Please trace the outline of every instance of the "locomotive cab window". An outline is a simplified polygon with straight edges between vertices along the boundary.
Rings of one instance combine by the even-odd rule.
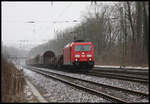
[[[75,47],[75,51],[91,51],[91,45],[76,45]]]

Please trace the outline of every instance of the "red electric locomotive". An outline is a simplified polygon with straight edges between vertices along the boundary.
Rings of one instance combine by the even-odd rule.
[[[66,67],[66,65],[73,66],[91,68],[94,66],[94,47],[92,43],[90,42],[86,42],[82,40],[78,40],[73,42],[69,44],[68,44],[64,47],[63,54],[63,63]]]

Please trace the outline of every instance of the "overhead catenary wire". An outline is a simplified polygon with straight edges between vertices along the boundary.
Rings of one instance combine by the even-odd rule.
[[[62,16],[64,12],[67,8],[70,8],[68,7],[72,4],[71,3],[67,5],[66,8],[63,9],[61,13],[60,13],[56,19],[60,18],[60,16]],[[55,30],[55,26],[53,26],[54,28],[54,34],[56,31]],[[54,21],[53,23],[58,23]]]
[[[46,20],[48,21],[36,21],[33,23],[45,23],[43,22],[48,23],[54,23],[52,24],[59,23],[66,23],[79,22],[79,20],[69,20],[57,21],[52,21]],[[13,23],[28,23],[30,22],[26,22],[24,21],[25,22],[16,21],[8,21],[6,22]]]
[[[17,21],[19,20],[15,21],[17,20],[11,20],[6,22],[13,23],[33,23],[31,24],[38,23],[44,23],[42,22],[50,23],[54,23],[52,24],[59,23],[67,23],[76,22],[80,22],[77,20],[70,20],[56,21],[26,21],[28,22],[22,21]],[[57,18],[61,17],[66,11],[70,6],[72,3],[69,3],[62,11],[58,16]],[[35,33],[36,32],[34,27],[33,32]],[[46,31],[41,32],[43,33]],[[47,30],[47,29],[46,28],[46,30]],[[55,31],[54,30],[54,32],[55,32]]]
[[[66,8],[63,9],[61,13],[60,13],[56,19],[58,19],[61,15],[62,17],[63,13],[65,13],[67,8],[69,8],[69,6],[73,3],[71,3],[67,5]]]

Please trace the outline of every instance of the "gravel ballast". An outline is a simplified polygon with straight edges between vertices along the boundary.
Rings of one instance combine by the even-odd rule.
[[[30,76],[36,84],[37,85],[45,89],[44,94],[47,99],[52,102],[109,102],[102,98],[87,93],[76,89],[71,87],[70,86],[55,80],[53,80],[49,78],[48,79],[40,75],[30,71],[30,73],[34,74],[35,79],[34,77],[33,79],[33,75]],[[140,83],[124,81],[115,79],[102,78],[98,77],[85,75],[81,74],[70,73],[59,71],[58,71],[47,69],[48,71],[53,72],[58,72],[56,73],[64,74],[69,76],[73,76],[74,77],[79,78],[96,82],[101,83],[108,85],[110,85],[127,89],[138,91],[146,93],[150,92],[148,90],[148,85],[140,84]],[[137,97],[130,95],[124,95],[129,97],[129,99],[133,99],[130,101],[137,102],[148,102],[148,99],[146,98],[141,98],[137,96]],[[47,86],[51,86],[49,88],[45,87]],[[38,81],[36,78],[36,77],[38,77]],[[42,82],[43,84],[39,83]],[[28,70],[27,72],[29,72]],[[72,93],[73,91],[73,95]],[[44,78],[41,78],[42,77]]]
[[[91,76],[82,74],[70,73],[59,71],[57,71],[46,69],[43,70],[47,70],[51,72],[55,72],[66,75],[74,77],[83,79],[88,80],[95,82],[102,83],[108,85],[110,85],[118,87],[132,90],[141,92],[145,93],[149,93],[149,88],[148,90],[149,85],[147,84],[143,84],[136,82],[132,82],[123,80],[113,79],[101,77]]]
[[[50,102],[111,102],[109,101],[108,101],[102,98],[88,93],[77,89],[72,87],[68,85],[52,79],[46,77],[42,75],[36,73],[29,70],[24,70],[25,74],[25,76],[29,76],[27,77],[31,79],[30,80],[37,88],[40,92],[42,91],[43,96]]]
[[[32,102],[36,103],[39,102],[33,94],[29,86],[26,84],[24,90],[24,101],[22,102],[30,102],[28,103]]]

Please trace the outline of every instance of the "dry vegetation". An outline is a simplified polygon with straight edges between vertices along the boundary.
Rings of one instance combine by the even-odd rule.
[[[84,15],[84,18],[80,24],[74,27],[68,28],[66,30],[55,32],[56,39],[50,41],[46,44],[41,45],[34,48],[29,52],[31,56],[39,54],[45,50],[49,49],[50,50],[55,52],[56,53],[62,53],[63,47],[74,39],[74,36],[76,36],[76,39],[80,39],[87,40],[91,41],[94,45],[95,51],[95,59],[96,64],[103,65],[120,65],[141,66],[148,66],[149,48],[149,17],[149,6],[148,2],[143,1],[141,2],[135,2],[125,1],[127,2],[122,2],[112,3],[115,5],[111,5],[103,4],[100,2],[95,2],[95,4],[91,5],[90,10],[89,8],[90,11]]]
[[[13,64],[9,63],[2,57],[2,89],[1,87],[2,93],[2,102],[22,102],[24,99],[24,84],[25,82],[23,77],[23,73],[17,69],[16,68]]]

